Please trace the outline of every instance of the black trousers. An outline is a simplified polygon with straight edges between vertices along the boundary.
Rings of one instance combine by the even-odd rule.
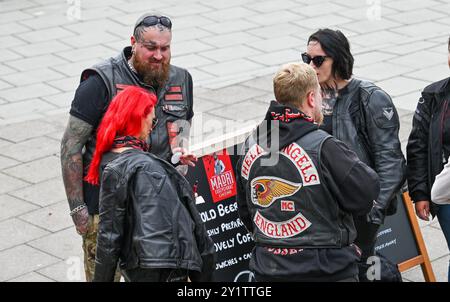
[[[122,274],[126,282],[187,282],[188,276],[188,270],[182,269],[165,269],[167,268],[158,269],[136,268],[137,269],[122,270]]]
[[[367,259],[370,257],[375,255],[375,246],[378,232],[380,225],[374,224],[367,222],[365,215],[358,217],[354,217],[354,221],[357,232],[357,237],[354,243],[361,249],[362,253],[361,259],[358,263],[359,274],[358,274],[360,282],[369,282],[367,275],[367,271],[371,265],[367,263]]]

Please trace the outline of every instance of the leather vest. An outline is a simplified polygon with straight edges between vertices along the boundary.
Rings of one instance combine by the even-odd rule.
[[[177,144],[171,141],[177,135],[188,138],[190,124],[186,121],[187,113],[193,109],[189,107],[192,102],[191,98],[192,93],[189,89],[191,78],[190,74],[184,69],[171,65],[170,68],[169,78],[164,87],[160,87],[156,93],[158,98],[155,114],[158,119],[158,124],[152,132],[148,142],[151,146],[151,152],[162,159],[169,160],[171,155],[170,143]],[[131,56],[131,47],[126,47],[117,57],[111,58],[83,71],[81,75],[81,82],[85,80],[93,74],[97,74],[101,77],[107,88],[110,101],[120,90],[130,85],[136,85],[155,93],[154,88],[142,82],[130,69],[126,60]],[[83,159],[85,171],[92,158],[96,142],[95,131],[85,145],[86,149],[83,155]],[[102,111],[106,112],[109,102]]]
[[[253,222],[254,228],[253,236],[256,244],[262,246],[278,247],[317,248],[339,248],[351,244],[356,237],[356,233],[353,220],[351,215],[342,211],[331,193],[323,179],[319,160],[323,142],[331,136],[320,129],[309,133],[278,152],[278,162],[274,165],[265,165],[263,161],[268,159],[270,155],[254,142],[252,136],[248,141],[249,148],[243,161],[241,175],[246,181],[245,185],[247,201]]]

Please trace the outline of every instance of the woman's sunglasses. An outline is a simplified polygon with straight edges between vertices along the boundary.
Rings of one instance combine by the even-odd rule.
[[[312,61],[317,68],[319,68],[324,62],[327,57],[330,57],[328,56],[316,56],[313,58],[309,55],[306,53],[302,53],[302,59],[304,63],[308,64]]]

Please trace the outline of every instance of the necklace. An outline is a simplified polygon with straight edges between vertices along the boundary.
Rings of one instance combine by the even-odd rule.
[[[131,59],[127,61],[129,68],[130,66],[131,71],[137,74],[137,72],[131,62]]]

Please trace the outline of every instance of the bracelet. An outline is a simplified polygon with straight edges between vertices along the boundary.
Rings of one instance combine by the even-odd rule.
[[[69,214],[71,215],[69,216],[73,216],[76,213],[80,211],[85,208],[86,208],[86,205],[82,204],[84,205],[80,205],[76,207],[72,210],[71,210]]]

